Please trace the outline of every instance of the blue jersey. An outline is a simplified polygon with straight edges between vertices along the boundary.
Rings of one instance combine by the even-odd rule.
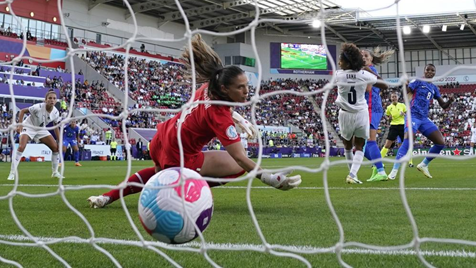
[[[65,139],[77,139],[77,138],[79,134],[79,127],[77,126],[73,128],[74,127],[70,127],[72,126],[68,124],[64,129],[64,135]]]
[[[417,80],[413,80],[408,86],[411,91],[414,94],[410,103],[410,108],[412,116],[420,119],[424,118],[428,118],[429,109],[430,103],[432,99],[437,99],[441,97],[438,87],[430,82],[423,81]]]
[[[371,92],[366,92],[365,95],[369,109],[372,113],[384,113],[384,110],[382,105],[382,101],[380,95],[380,89],[377,87],[373,86]],[[376,68],[372,65],[373,66],[369,66],[369,67],[374,73],[378,75]]]

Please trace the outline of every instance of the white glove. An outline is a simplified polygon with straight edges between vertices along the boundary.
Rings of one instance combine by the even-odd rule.
[[[266,184],[278,189],[285,191],[296,187],[300,185],[302,181],[300,175],[297,175],[289,177],[287,175],[291,173],[293,171],[287,171],[289,172],[285,172],[273,174],[266,172],[262,173],[261,176],[261,181]]]
[[[248,139],[256,139],[258,136],[258,132],[254,126],[248,120],[244,119],[241,115],[234,111],[232,115],[232,117],[235,123],[239,125],[240,129],[247,133],[248,135]]]

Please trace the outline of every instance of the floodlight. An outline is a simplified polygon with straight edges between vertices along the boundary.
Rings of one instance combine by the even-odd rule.
[[[428,25],[424,25],[422,29],[422,32],[425,33],[429,33],[430,31],[430,26]]]
[[[465,24],[461,24],[460,29],[460,30],[464,30],[465,26]]]
[[[446,32],[447,30],[447,25],[443,25],[442,27],[442,31]]]
[[[321,25],[321,21],[317,19],[316,19],[312,21],[312,27],[315,28],[319,28]]]
[[[409,26],[404,26],[403,29],[403,33],[407,35],[410,34],[411,34],[411,27]]]

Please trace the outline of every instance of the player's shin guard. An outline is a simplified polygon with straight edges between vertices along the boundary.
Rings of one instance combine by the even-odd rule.
[[[432,154],[439,154],[441,151],[445,146],[446,145],[435,144],[430,148],[429,153]],[[426,157],[422,162],[426,165],[427,165],[435,158],[433,157]]]
[[[352,150],[345,150],[344,154],[346,158],[346,160],[348,160],[352,161],[354,156]],[[352,163],[349,163],[347,164],[349,169],[350,170],[352,166]]]
[[[404,139],[404,141],[399,149],[397,153],[396,160],[398,160],[405,156],[408,151],[409,145],[409,139]],[[398,170],[401,164],[399,163],[395,163],[393,169],[394,169]]]
[[[21,160],[23,152],[17,151],[16,150],[15,156],[12,160],[11,166],[11,170],[12,172],[17,168],[19,163]]]
[[[150,178],[154,175],[155,175],[155,167],[150,167],[152,168],[147,168],[139,171],[128,178],[127,183],[138,183],[143,184],[145,185]],[[127,187],[123,189],[123,196],[126,196],[132,194],[137,193],[142,191],[143,187],[128,185]],[[114,189],[102,195],[110,197],[109,203],[111,203],[119,199],[120,197],[120,189]]]
[[[75,162],[78,163],[79,161],[79,151],[75,151],[74,154]]]
[[[230,179],[237,178],[244,174],[245,172],[245,170],[240,171],[239,173],[223,177],[221,178],[228,178]],[[211,187],[215,187],[223,185],[227,183],[228,182],[211,182],[207,181],[207,182],[210,188]]]
[[[367,141],[366,150],[366,151],[368,150],[370,155],[370,159],[368,160],[372,160],[381,159],[381,155],[377,145],[376,141]],[[383,165],[381,161],[379,161],[375,163],[374,164],[379,171],[382,169],[383,169]]]
[[[52,153],[52,171],[57,173],[58,169],[59,153],[60,152],[55,152],[57,153]]]

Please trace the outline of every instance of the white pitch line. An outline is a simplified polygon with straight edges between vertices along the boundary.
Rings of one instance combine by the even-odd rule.
[[[468,188],[460,187],[456,188],[428,187],[406,187],[405,190],[416,191],[476,191],[476,188],[466,187]],[[350,186],[348,187],[328,187],[329,190],[384,190],[399,190],[399,187],[360,187]],[[58,187],[58,184],[20,184],[17,186],[24,187]],[[221,186],[219,187],[215,187],[212,189],[247,189],[247,186]],[[324,187],[298,187],[293,189],[294,191],[299,190],[324,190]],[[269,186],[253,186],[252,189],[274,190],[274,188]],[[62,185],[65,187],[77,187],[94,186],[96,185]],[[0,187],[7,187],[12,186],[15,184],[0,184]],[[92,187],[96,189],[98,188]]]
[[[400,250],[374,250],[358,248],[346,248],[341,251],[347,254],[362,254],[403,256],[412,255],[417,255],[416,251],[410,249]],[[253,244],[209,243],[205,244],[208,249],[229,250],[235,250],[239,249],[244,250],[263,250],[265,245]],[[426,250],[424,251],[420,251],[421,255],[426,256],[450,257],[469,258],[476,258],[476,252],[455,250],[445,251]],[[283,249],[294,252],[299,251],[303,253],[315,252],[330,253],[335,253],[334,248],[321,248],[312,246],[294,245],[270,245],[273,246],[278,246]],[[136,245],[141,243],[140,241],[126,240],[113,240],[109,239],[106,241],[101,238],[96,238],[96,243],[101,244],[110,244],[123,245],[135,243]],[[29,244],[34,242],[26,236],[20,235],[0,235],[0,240],[19,242],[30,242]],[[56,243],[67,243],[88,244],[92,241],[85,239],[80,240],[74,239],[65,239]],[[198,242],[192,242],[182,245],[168,245],[166,246],[181,248],[185,247],[200,248],[202,244]],[[42,242],[51,242],[59,240],[61,238],[45,237],[35,237]],[[167,244],[159,242],[152,242],[159,246]]]

